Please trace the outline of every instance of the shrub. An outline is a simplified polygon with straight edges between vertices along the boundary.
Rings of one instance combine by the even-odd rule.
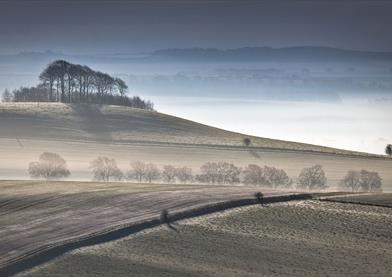
[[[263,204],[263,195],[264,197],[263,193],[259,192],[255,193],[254,195],[257,201],[261,204]]]
[[[250,146],[251,142],[252,141],[248,138],[244,138],[243,140],[243,144],[247,147]]]

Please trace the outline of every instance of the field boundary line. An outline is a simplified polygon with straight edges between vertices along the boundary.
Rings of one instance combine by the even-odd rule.
[[[388,205],[389,204],[379,204],[366,202],[356,201],[347,201],[335,199],[327,198],[319,198],[318,201],[330,202],[334,203],[351,204],[359,205],[364,206],[370,206],[388,208],[392,208],[392,204]]]

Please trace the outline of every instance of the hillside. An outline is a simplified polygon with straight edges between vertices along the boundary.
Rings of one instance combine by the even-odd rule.
[[[0,103],[0,138],[19,139],[30,139],[101,142],[110,143],[155,143],[188,144],[243,147],[243,138],[251,138],[252,147],[320,152],[355,155],[370,155],[365,153],[360,153],[315,145],[278,140],[249,136],[223,130],[165,114],[118,106],[79,104],[41,103]]]
[[[78,104],[42,103],[0,103],[0,179],[28,179],[27,169],[29,162],[34,161],[44,151],[57,152],[66,159],[72,173],[71,180],[91,180],[89,163],[98,156],[108,156],[116,159],[121,169],[125,171],[129,169],[129,163],[138,160],[155,163],[159,166],[167,164],[192,167],[196,173],[203,163],[213,161],[228,161],[242,167],[252,163],[283,168],[294,180],[304,167],[320,164],[324,166],[330,185],[337,185],[347,170],[365,169],[378,171],[387,185],[392,187],[391,160],[380,156],[300,143],[248,136],[215,128],[164,114],[125,107]],[[251,138],[251,147],[245,147],[242,140],[246,137]]]

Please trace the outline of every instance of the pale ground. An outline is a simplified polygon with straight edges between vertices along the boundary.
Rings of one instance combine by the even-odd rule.
[[[47,264],[20,275],[32,277],[81,276],[217,276],[227,277],[234,276],[392,276],[392,213],[392,209],[349,204],[314,201],[296,201],[296,202],[273,204],[266,207],[256,206],[241,208],[218,214],[178,222],[174,225],[177,231],[163,227],[154,229],[116,241],[76,250]]]
[[[117,143],[138,142],[151,142],[197,144],[216,145],[243,146],[242,139],[248,136],[223,130],[165,114],[118,106],[79,104],[45,103],[0,103],[0,126],[3,131],[0,136],[6,138],[21,139],[25,138],[34,139],[82,141],[93,141]],[[323,151],[333,153],[350,153],[347,151],[306,144],[255,137],[250,137],[254,147],[266,147],[303,150]]]
[[[242,147],[242,139],[247,136],[222,130],[163,114],[116,106],[75,105],[32,103],[0,103],[0,179],[29,179],[27,171],[29,162],[37,160],[38,156],[44,151],[57,152],[66,159],[72,173],[71,180],[90,180],[89,163],[99,155],[103,155],[115,158],[123,172],[130,169],[130,162],[138,160],[155,163],[160,166],[167,164],[192,167],[196,174],[203,163],[211,161],[228,161],[240,166],[245,166],[251,163],[273,166],[284,169],[295,181],[302,168],[319,164],[323,165],[331,188],[336,186],[348,170],[357,170],[364,169],[377,171],[383,179],[385,190],[392,190],[392,160],[373,156],[363,157],[367,154],[358,154],[342,150],[298,143],[252,137],[252,147]],[[309,152],[297,152],[292,149],[305,150]],[[313,153],[309,151],[319,151],[327,153]],[[332,155],[336,152],[344,155]]]
[[[68,241],[78,241],[84,238],[98,235],[113,230],[121,229],[130,225],[154,219],[159,219],[161,212],[165,209],[172,213],[179,212],[225,201],[244,199],[254,199],[255,192],[262,191],[266,197],[292,194],[297,192],[271,190],[254,187],[180,185],[115,183],[18,181],[0,181],[0,269],[16,261],[23,260],[27,257],[39,254],[56,245],[62,245]]]

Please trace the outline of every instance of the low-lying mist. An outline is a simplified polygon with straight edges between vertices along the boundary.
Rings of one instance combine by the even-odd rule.
[[[329,102],[325,103],[315,102],[274,101],[194,97],[173,97],[149,96],[159,107],[159,111],[225,129],[258,136],[316,144],[352,150],[383,154],[386,144],[392,142],[392,131],[390,127],[392,98],[375,100],[346,98],[339,102]]]
[[[390,127],[392,96],[392,68],[388,60],[375,60],[371,62],[363,58],[354,58],[343,61],[329,61],[328,59],[284,62],[218,61],[182,59],[170,57],[157,61],[154,55],[147,60],[116,56],[112,57],[66,56],[71,62],[83,63],[122,79],[128,84],[130,96],[136,95],[153,100],[158,111],[226,129],[264,137],[303,142],[353,150],[382,154],[386,145],[392,142],[392,131]],[[36,85],[38,81],[37,77],[47,61],[63,57],[51,52],[46,53],[18,55],[0,59],[0,90]]]

